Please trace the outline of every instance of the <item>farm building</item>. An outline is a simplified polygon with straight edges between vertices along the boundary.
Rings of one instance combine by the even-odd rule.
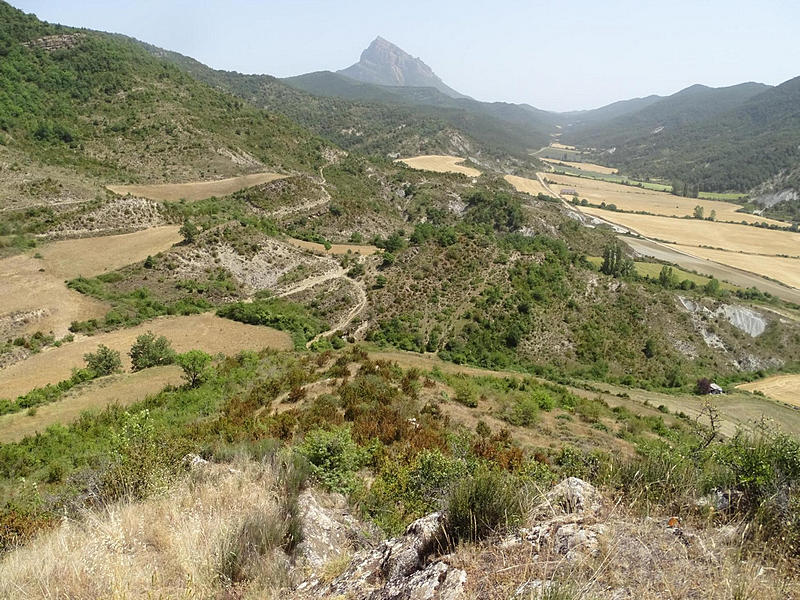
[[[573,188],[563,188],[565,189],[561,189],[560,194],[563,195],[570,195],[577,196],[578,194],[577,190]]]
[[[724,393],[723,389],[719,385],[715,383],[711,383],[709,389],[710,389],[709,393],[715,395],[722,394]]]

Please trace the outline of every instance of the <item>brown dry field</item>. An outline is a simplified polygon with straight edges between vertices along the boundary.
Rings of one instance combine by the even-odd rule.
[[[545,188],[538,180],[511,175],[507,175],[503,178],[517,190],[517,191],[530,194],[530,195],[535,196],[541,193],[549,196],[552,195],[550,191]]]
[[[26,411],[0,416],[0,443],[14,442],[43,431],[54,423],[68,424],[78,419],[85,410],[102,409],[111,404],[116,403],[125,406],[144,399],[149,395],[157,393],[168,385],[178,385],[183,382],[180,369],[177,365],[151,368],[135,373],[127,373],[105,377],[87,383],[67,392],[63,398],[56,402],[38,407],[34,415],[28,415]]]
[[[698,257],[724,264],[746,271],[774,279],[796,289],[800,289],[800,259],[758,255],[703,248],[674,245],[676,249]]]
[[[294,348],[289,334],[270,328],[245,324],[218,317],[211,313],[205,313],[201,315],[161,317],[135,327],[77,339],[58,348],[49,348],[23,361],[0,370],[0,397],[15,398],[35,388],[70,378],[72,368],[84,366],[83,354],[94,351],[101,343],[121,352],[124,369],[130,369],[129,351],[138,336],[147,331],[166,336],[178,353],[193,349],[201,349],[211,354],[221,353],[232,354],[248,349],[260,350],[266,347],[282,350],[288,350]]]
[[[372,255],[379,251],[377,247],[369,245],[343,244],[332,244],[329,250],[322,244],[287,237],[286,241],[290,244],[317,253],[332,255],[345,255],[349,252],[366,256]]]
[[[424,155],[403,159],[399,159],[394,162],[402,162],[408,166],[415,169],[444,173],[458,173],[472,177],[478,177],[482,173],[476,169],[459,164],[464,162],[466,159],[452,156],[436,155]]]
[[[214,181],[205,181],[174,184],[130,185],[111,185],[105,186],[112,192],[122,195],[130,194],[158,201],[178,201],[182,199],[189,201],[196,201],[205,199],[215,196],[225,196],[245,188],[259,185],[287,177],[288,176],[275,173],[266,172],[247,175]]]
[[[556,142],[550,144],[550,147],[557,149],[573,150],[577,149],[573,146],[567,145]]]
[[[800,407],[800,375],[778,375],[754,382],[739,385],[736,388],[752,392],[760,391],[769,397],[775,400],[798,407]]]
[[[67,334],[69,325],[73,320],[84,320],[104,315],[111,308],[107,304],[85,296],[67,288],[63,281],[79,276],[93,276],[145,259],[147,255],[166,250],[181,239],[177,226],[164,226],[128,234],[59,241],[47,244],[27,253],[0,260],[0,278],[2,285],[0,296],[0,320],[9,314],[43,311],[38,318],[32,318],[19,332],[30,333],[37,331],[52,332],[59,338]],[[42,258],[33,258],[38,253]]]
[[[581,199],[586,198],[591,204],[615,204],[620,210],[633,212],[643,211],[657,215],[682,217],[693,215],[695,206],[703,206],[705,217],[709,216],[712,210],[716,211],[716,220],[737,223],[744,221],[750,223],[758,223],[765,222],[782,226],[787,224],[775,220],[737,212],[738,205],[723,201],[679,197],[669,193],[584,178],[547,173],[542,175],[551,181],[556,181],[557,192],[563,187],[576,189]],[[608,220],[615,220],[610,215]]]
[[[561,164],[581,170],[603,174],[616,174],[619,169],[604,166],[592,163],[580,162],[572,162],[548,158],[541,158],[542,161],[553,164]]]
[[[772,256],[786,255],[792,257],[800,256],[800,233],[764,229],[745,225],[705,221],[693,219],[679,219],[668,217],[615,212],[591,207],[580,207],[581,211],[628,228],[646,237],[682,245],[696,247],[701,245],[737,252],[747,252]]]

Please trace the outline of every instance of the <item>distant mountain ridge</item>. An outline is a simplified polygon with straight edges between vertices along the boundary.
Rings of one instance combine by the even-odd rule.
[[[382,37],[378,36],[362,53],[358,62],[345,69],[338,71],[338,73],[362,82],[385,86],[408,87],[432,87],[453,98],[463,98],[467,97],[446,85],[422,59],[413,57],[397,46]]]

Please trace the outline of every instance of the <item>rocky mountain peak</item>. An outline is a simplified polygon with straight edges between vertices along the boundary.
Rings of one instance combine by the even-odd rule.
[[[466,97],[445,84],[433,71],[430,67],[420,59],[412,56],[394,44],[379,35],[361,54],[359,62],[345,69],[339,71],[339,73],[356,80],[377,85],[419,87],[433,87],[449,96],[456,98]]]

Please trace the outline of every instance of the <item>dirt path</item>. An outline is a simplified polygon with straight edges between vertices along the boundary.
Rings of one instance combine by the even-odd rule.
[[[327,182],[324,175],[324,166],[319,169],[321,185],[321,189],[324,196],[323,200],[312,201],[299,205],[282,208],[268,214],[272,218],[282,218],[296,213],[308,211],[331,204],[332,198],[326,188]]]
[[[319,334],[312,339],[307,345],[308,347],[321,338],[331,335],[338,331],[343,331],[367,305],[367,296],[365,290],[358,282],[346,277],[345,279],[356,291],[358,297],[358,301],[355,306],[327,331]]]

